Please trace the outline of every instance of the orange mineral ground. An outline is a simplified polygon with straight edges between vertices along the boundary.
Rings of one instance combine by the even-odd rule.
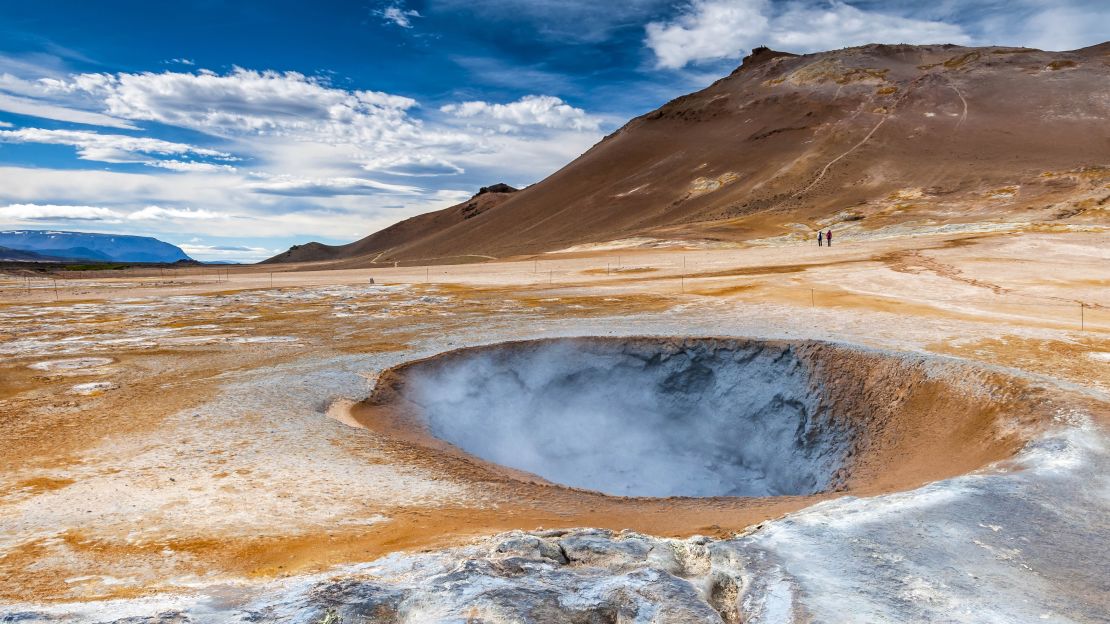
[[[107,599],[172,596],[191,587],[263,584],[396,554],[457,547],[504,531],[594,527],[666,537],[728,537],[824,500],[914,491],[922,484],[978,470],[1001,471],[1031,443],[1063,427],[1062,413],[1084,421],[1094,439],[1104,440],[1110,373],[1110,312],[1104,299],[1110,272],[1104,233],[1028,231],[845,239],[833,249],[786,242],[729,248],[622,249],[448,267],[277,272],[235,267],[223,279],[204,273],[60,281],[58,294],[44,282],[5,279],[0,313],[3,491],[0,499],[2,600],[12,605],[96,605]],[[382,384],[368,403],[377,375],[391,366],[461,347],[558,336],[676,336],[662,343],[680,345],[686,336],[750,337],[788,346],[825,365],[830,387],[863,390],[842,413],[866,420],[858,455],[839,486],[815,495],[744,498],[622,498],[561,486],[486,462],[430,438]]]

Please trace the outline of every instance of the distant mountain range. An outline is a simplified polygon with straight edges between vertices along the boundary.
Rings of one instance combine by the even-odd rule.
[[[168,263],[193,260],[178,247],[151,237],[58,231],[24,230],[0,231],[0,260],[37,261],[63,261],[76,260],[106,262],[137,262]]]

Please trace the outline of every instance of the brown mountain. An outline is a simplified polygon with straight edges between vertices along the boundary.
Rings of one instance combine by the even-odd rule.
[[[895,225],[907,227],[996,219],[1050,221],[1106,221],[1110,194],[1110,42],[1072,52],[1047,52],[1025,48],[871,45],[803,56],[757,48],[730,76],[635,119],[550,177],[519,192],[485,192],[460,205],[409,219],[349,245],[335,247],[311,243],[288,251],[267,262],[331,260],[350,266],[410,262],[452,262],[535,253],[624,238],[739,240],[781,235],[808,236],[815,228],[833,225],[865,232]]]

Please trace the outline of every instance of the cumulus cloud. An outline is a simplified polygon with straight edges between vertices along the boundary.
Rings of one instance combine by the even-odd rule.
[[[275,135],[328,141],[367,142],[386,139],[397,133],[415,133],[417,129],[404,113],[417,104],[410,98],[374,91],[339,89],[328,85],[322,79],[295,72],[261,71],[236,68],[223,76],[210,71],[156,73],[82,74],[60,79],[50,78],[39,80],[43,93],[80,94],[97,102],[109,116],[136,121],[151,121],[224,136]]]
[[[657,67],[675,69],[694,63],[739,57],[755,46],[764,45],[795,52],[811,52],[876,42],[899,43],[971,43],[972,39],[960,26],[935,20],[917,19],[863,10],[836,0],[825,3],[796,2],[778,6],[767,0],[693,0],[674,20],[648,23],[645,29],[645,44],[655,53]]]
[[[324,79],[295,72],[261,71],[236,68],[222,75],[202,69],[193,72],[91,73],[9,81],[22,92],[44,100],[52,98],[71,107],[82,106],[91,113],[130,123],[152,122],[197,131],[234,146],[235,152],[251,156],[254,161],[285,168],[277,173],[329,168],[331,174],[310,177],[345,177],[339,171],[352,168],[403,176],[457,175],[467,171],[461,163],[472,156],[503,151],[506,145],[493,136],[527,132],[534,140],[569,141],[584,147],[596,140],[601,120],[551,95],[531,95],[506,104],[474,101],[445,105],[441,110],[450,117],[427,120],[415,115],[420,105],[411,98],[378,91],[342,89]],[[78,147],[81,158],[109,162],[139,162],[171,171],[195,173],[233,173],[229,153],[170,142],[138,144],[138,138],[121,135],[51,135],[42,130],[32,137],[29,132],[11,139],[64,142]],[[553,135],[562,131],[581,133],[576,137]],[[549,162],[546,166],[552,171],[564,162]],[[151,159],[152,153],[179,157]],[[196,160],[221,160],[225,163],[200,162]],[[0,91],[6,87],[0,77]]]
[[[679,68],[693,61],[711,60],[735,56],[741,51],[751,46],[751,40],[766,31],[769,21],[765,13],[770,4],[764,0],[743,0],[739,2],[730,2],[726,0],[695,0],[686,11],[671,22],[653,22],[646,25],[646,44],[655,53],[658,67]]]
[[[113,168],[66,169],[0,167],[0,204],[111,206],[91,215],[121,224],[120,231],[141,225],[144,231],[226,236],[226,220],[150,211],[143,206],[198,206],[250,225],[251,236],[343,240],[390,225],[401,217],[442,208],[471,195],[478,186],[504,179],[520,185],[535,181],[566,163],[601,138],[598,119],[554,96],[535,95],[510,103],[467,102],[428,111],[411,98],[384,92],[337,87],[325,78],[289,72],[235,68],[221,73],[206,70],[67,74],[52,70],[34,78],[30,68],[21,66],[22,78],[4,74],[0,55],[0,93],[33,101],[26,114],[34,115],[46,103],[134,129],[131,133],[39,128],[0,128],[0,141],[72,146],[79,160],[146,165],[148,173]],[[20,221],[10,210],[0,220]],[[419,186],[403,183],[419,177]],[[452,176],[449,185],[436,177]]]
[[[76,147],[79,159],[113,163],[144,162],[149,161],[149,155],[190,155],[208,157],[224,160],[235,160],[230,154],[220,151],[152,138],[100,133],[80,130],[63,130],[32,128],[23,128],[16,130],[0,130],[0,141],[10,142],[64,145]],[[155,165],[171,169],[185,164],[179,162],[178,165],[169,164]]]
[[[589,115],[582,109],[571,106],[557,97],[546,95],[527,95],[516,101],[506,104],[493,103],[482,101],[470,101],[442,106],[440,110],[456,117],[491,123],[503,132],[513,132],[529,126],[538,126],[552,129],[597,130],[600,125],[600,119]]]

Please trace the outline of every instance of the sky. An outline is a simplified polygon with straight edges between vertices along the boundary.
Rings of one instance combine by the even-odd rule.
[[[941,43],[1025,46],[1064,51],[1101,43],[1110,36],[1110,0],[789,0],[622,0],[364,0],[187,0],[183,2],[37,0],[0,3],[0,229],[53,229],[147,235],[178,245],[197,260],[258,261],[303,242],[348,243],[412,215],[450,206],[499,181],[523,188],[555,172],[626,121],[728,74],[755,45],[802,53],[873,43]]]

